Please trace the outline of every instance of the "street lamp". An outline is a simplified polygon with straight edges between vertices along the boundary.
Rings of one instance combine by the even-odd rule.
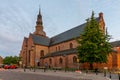
[[[104,67],[104,77],[106,77],[108,67]]]
[[[34,73],[35,71],[35,61],[36,53],[35,46],[33,44],[32,48],[34,55]]]
[[[19,61],[20,69],[22,66],[22,61]]]
[[[27,44],[25,47],[26,53],[25,51],[26,55],[26,63],[25,61],[26,68],[27,66]]]
[[[66,71],[67,66],[66,59],[66,54],[64,54],[63,57],[64,57],[65,65],[65,73]]]
[[[80,60],[81,59],[77,58],[78,68],[79,71],[80,69]]]
[[[23,64],[24,72],[26,72],[26,68],[25,70],[26,67],[25,64]]]

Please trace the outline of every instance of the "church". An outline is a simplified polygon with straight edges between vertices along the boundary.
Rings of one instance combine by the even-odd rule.
[[[89,68],[89,64],[87,63],[78,63],[79,61],[77,57],[77,49],[76,49],[78,45],[77,40],[76,42],[75,38],[79,38],[81,33],[84,31],[84,26],[85,28],[86,23],[84,23],[73,28],[69,30],[55,36],[50,38],[46,36],[46,33],[44,32],[44,28],[42,20],[42,16],[40,10],[37,16],[36,27],[35,25],[35,30],[32,34],[31,32],[28,37],[24,37],[20,53],[21,61],[22,61],[21,66],[26,65],[27,67],[31,66],[32,67],[44,67],[45,64],[49,65],[49,67],[54,68],[56,67],[66,69],[64,68],[81,69],[87,69]],[[114,51],[110,54],[108,58],[108,62],[106,63],[98,64],[94,63],[94,68],[104,69],[104,67],[108,67],[108,69],[116,69],[120,68],[120,42],[118,41],[114,41],[116,42],[111,42],[112,46]],[[98,22],[100,26],[100,29],[105,30],[105,24],[104,19],[102,11],[96,19]]]

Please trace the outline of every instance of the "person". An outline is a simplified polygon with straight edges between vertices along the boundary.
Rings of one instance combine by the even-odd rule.
[[[44,73],[48,67],[48,63],[46,61],[44,67],[45,67],[44,69]]]

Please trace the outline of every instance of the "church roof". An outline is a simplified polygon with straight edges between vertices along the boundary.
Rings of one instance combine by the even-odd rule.
[[[48,37],[39,36],[37,35],[31,34],[33,41],[34,44],[44,45],[45,46],[49,46],[50,40]]]
[[[73,39],[80,36],[80,33],[82,33],[84,29],[85,24],[81,24],[83,25],[80,25],[67,31],[60,34],[51,38],[51,42],[50,45],[58,44],[58,43],[62,42]]]
[[[113,41],[115,42],[111,42],[112,47],[116,47],[120,46],[120,41]]]
[[[50,45],[53,45],[66,41],[77,38],[78,37],[80,37],[80,35],[84,30],[85,25],[87,23],[85,23],[81,25],[80,25],[69,30],[58,35],[51,38],[51,42]],[[99,18],[96,18],[96,21],[99,21]]]
[[[68,41],[72,39],[74,39],[81,36],[80,35],[84,30],[84,28],[86,24],[85,22],[84,24],[80,25],[69,30],[55,36],[51,38],[40,36],[33,34],[32,33],[33,42],[36,44],[38,44],[46,46],[50,46],[61,43],[62,42]],[[96,21],[99,21],[99,18],[96,18]]]

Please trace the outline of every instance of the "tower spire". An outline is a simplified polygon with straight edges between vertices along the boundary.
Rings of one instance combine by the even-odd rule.
[[[39,16],[41,13],[41,8],[39,4]]]
[[[39,5],[39,12],[37,16],[36,27],[35,26],[36,29],[34,33],[34,34],[46,37],[46,33],[43,31],[43,27],[42,23],[43,25],[42,20],[41,9]]]

